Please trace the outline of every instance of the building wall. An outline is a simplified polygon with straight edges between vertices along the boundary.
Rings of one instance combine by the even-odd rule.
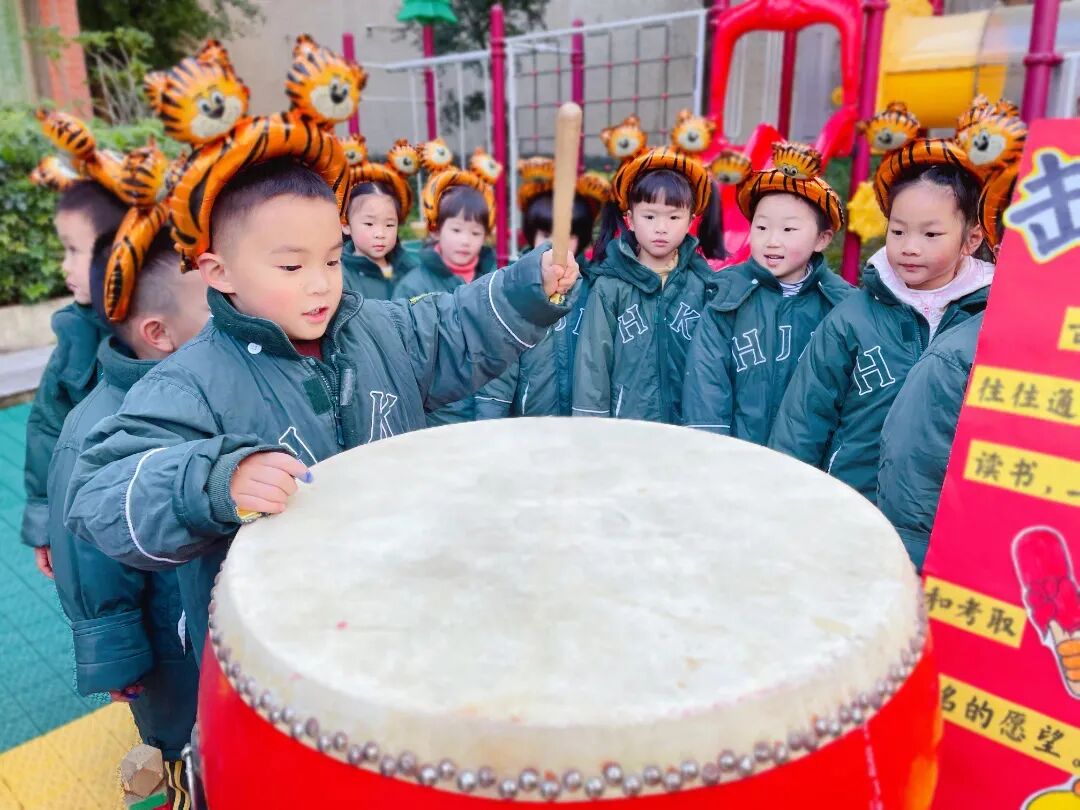
[[[33,92],[29,94],[41,99],[50,99],[58,107],[86,116],[91,115],[91,108],[85,61],[82,49],[75,43],[64,48],[58,60],[47,60],[43,54],[31,51],[29,59],[24,58],[24,65],[28,64],[33,78]],[[56,27],[64,38],[70,38],[80,34],[80,27],[76,0],[23,0],[22,10],[23,22],[27,30],[37,27]]]

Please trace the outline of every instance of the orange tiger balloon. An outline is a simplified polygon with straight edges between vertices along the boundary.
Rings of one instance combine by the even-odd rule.
[[[127,317],[138,274],[142,268],[151,245],[165,224],[168,214],[168,205],[163,201],[147,209],[135,207],[129,209],[118,229],[106,264],[104,284],[104,310],[109,322],[118,323],[124,321]]]
[[[738,185],[737,194],[738,206],[747,220],[751,220],[754,209],[761,198],[769,194],[782,193],[792,194],[799,197],[824,214],[831,230],[835,232],[842,229],[846,220],[844,206],[836,192],[819,176],[822,165],[822,156],[816,149],[804,144],[779,141],[773,144],[773,168],[752,173]]]
[[[318,172],[336,194],[340,213],[344,215],[348,182],[348,166],[342,145],[332,133],[325,132],[313,122],[300,120],[287,113],[242,120],[227,138],[203,145],[188,162],[170,200],[170,209],[177,250],[181,253],[185,270],[193,269],[196,258],[210,248],[210,225],[213,206],[220,191],[237,172],[248,166],[280,157],[290,157]]]
[[[483,195],[489,211],[488,231],[494,228],[496,214],[494,194],[491,186],[478,175],[472,172],[451,167],[430,177],[424,187],[421,199],[422,212],[430,234],[437,228],[439,205],[443,195],[450,187],[459,185],[475,189]]]
[[[38,109],[35,114],[41,124],[42,130],[52,143],[71,156],[70,167],[78,176],[95,181],[117,196],[123,197],[123,156],[109,150],[97,149],[94,137],[85,123],[77,117],[61,112]],[[39,166],[35,176],[43,185],[58,186],[66,183],[66,171],[61,171],[61,164],[51,162]]]
[[[413,191],[408,175],[401,173],[392,163],[372,163],[365,160],[361,164],[350,167],[353,186],[363,182],[373,182],[378,183],[390,190],[394,197],[401,217],[407,216],[412,209],[413,201]],[[402,152],[399,148],[399,159]]]
[[[607,178],[597,172],[587,171],[580,176],[576,184],[575,193],[586,201],[592,210],[593,216],[597,215],[604,204],[611,199],[612,187]]]
[[[293,61],[287,76],[286,91],[292,105],[291,109],[301,117],[329,127],[336,123],[345,121],[355,113],[360,99],[360,94],[367,82],[367,74],[360,66],[319,45],[308,35],[302,34],[297,39],[293,52]]]
[[[442,171],[452,166],[454,157],[452,152],[445,142],[440,136],[425,143],[420,150],[420,159],[423,170],[430,174]]]
[[[985,178],[1020,160],[1027,135],[1027,124],[1017,116],[1010,113],[1016,106],[1003,99],[993,109],[987,105],[985,112],[977,117],[969,117],[968,123],[957,131],[956,139],[981,174]],[[1006,111],[998,113],[997,108]],[[961,116],[962,123],[967,116]]]
[[[68,159],[55,155],[49,155],[42,159],[29,176],[31,183],[59,192],[65,191],[83,178]]]
[[[1008,165],[988,180],[982,191],[979,206],[980,221],[987,241],[992,249],[998,249],[1004,234],[1003,216],[1012,199],[1019,170],[1019,161]]]
[[[688,109],[684,109],[679,112],[676,123],[671,133],[672,148],[679,152],[697,157],[711,145],[716,128],[715,122],[710,119],[700,116],[696,116]]]
[[[600,134],[601,139],[610,155],[624,164],[644,154],[647,150],[647,134],[641,129],[639,118],[635,115],[630,115],[620,124],[614,127],[603,129]]]
[[[901,147],[918,136],[920,123],[903,102],[892,102],[881,112],[868,121],[860,123],[859,128],[865,135],[874,154],[881,154]]]
[[[710,165],[710,171],[717,182],[723,185],[734,185],[742,182],[752,172],[752,164],[750,158],[740,152],[730,149],[726,149],[719,152]]]
[[[358,166],[367,160],[368,154],[366,143],[366,138],[362,135],[357,134],[342,140],[342,144],[346,159],[350,167]]]
[[[387,155],[387,164],[400,174],[406,177],[411,177],[417,173],[420,167],[420,157],[419,150],[404,139],[398,139],[392,146]]]
[[[144,79],[144,87],[153,109],[163,122],[166,134],[173,139],[197,147],[226,135],[248,112],[249,90],[234,73],[223,49],[218,44],[209,51],[213,58],[186,58],[169,71],[148,73]]]
[[[121,198],[130,205],[145,208],[152,207],[163,198],[165,191],[165,176],[170,164],[167,158],[157,145],[155,140],[151,137],[146,145],[133,150],[126,155],[123,161],[123,171],[121,185],[123,192]]]
[[[519,160],[517,166],[518,171],[522,178],[522,183],[541,182],[554,182],[554,160],[550,157],[540,156]]]
[[[502,165],[482,147],[477,147],[469,163],[470,170],[491,186],[497,183],[501,176],[503,171]]]
[[[902,177],[916,168],[935,166],[952,166],[966,170],[981,188],[982,184],[976,167],[971,163],[963,149],[954,140],[937,138],[922,138],[907,142],[904,146],[885,155],[875,174],[873,185],[876,198],[882,211],[888,216],[891,205],[893,185]]]
[[[90,158],[96,150],[96,140],[85,123],[77,117],[58,111],[50,111],[39,107],[35,112],[35,116],[41,124],[42,130],[46,136],[56,147],[77,159],[85,160]]]
[[[694,198],[694,204],[691,212],[692,216],[698,216],[704,212],[711,196],[711,184],[708,172],[699,160],[667,147],[651,150],[621,165],[612,181],[612,196],[622,212],[628,211],[630,192],[638,178],[652,171],[665,169],[684,175],[690,183]]]

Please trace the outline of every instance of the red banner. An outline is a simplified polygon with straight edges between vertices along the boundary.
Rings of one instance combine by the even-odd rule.
[[[935,807],[939,810],[1059,810],[1080,809],[1080,546],[1080,126],[1076,120],[1046,120],[1032,124],[1013,201],[1006,214],[1006,232],[951,457],[926,565],[925,593],[940,663],[945,734]]]

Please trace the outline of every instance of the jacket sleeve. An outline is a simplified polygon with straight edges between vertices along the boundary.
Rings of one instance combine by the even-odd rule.
[[[796,370],[781,402],[767,446],[821,469],[827,469],[826,451],[837,428],[855,364],[855,360],[835,317],[831,314],[815,334]]]
[[[734,403],[733,389],[734,379],[728,320],[723,313],[708,307],[695,332],[687,360],[682,402],[683,424],[720,435],[732,435]]]
[[[602,288],[598,284],[590,293],[582,320],[574,363],[572,416],[607,417],[611,415],[611,379],[614,351],[614,336],[617,324],[613,308],[605,296]]]
[[[61,343],[51,355],[34,398],[27,421],[24,478],[26,502],[21,531],[21,539],[24,544],[34,547],[47,545],[48,502],[47,491],[49,465],[66,417],[74,405],[60,379],[67,356]]]
[[[102,421],[85,439],[68,492],[65,513],[66,526],[75,536],[92,543],[111,558],[139,569],[154,570],[174,567],[206,552],[214,543],[231,538],[241,523],[228,490],[234,470],[243,459],[255,452],[281,450],[252,435],[220,435],[212,412],[201,393],[153,371],[130,390],[119,413]]]
[[[878,480],[878,506],[897,530],[916,568],[921,571],[926,554],[966,387],[967,370],[953,359],[934,354],[928,355],[912,368],[888,414],[882,430]]]
[[[143,614],[151,574],[128,567],[110,559],[93,546],[74,537],[64,528],[63,511],[67,487],[78,457],[78,447],[64,436],[58,445],[49,470],[48,493],[49,505],[47,542],[51,546],[56,588],[64,611],[71,623],[76,669],[76,682],[79,693],[84,695],[122,689],[139,681],[154,665],[154,657]]]
[[[534,251],[507,268],[484,276],[469,284],[460,286],[451,294],[426,295],[412,302],[392,301],[387,304],[407,349],[424,401],[425,410],[430,411],[473,395],[487,382],[505,370],[524,350],[532,347],[543,337],[546,328],[566,314],[568,308],[550,303],[544,293],[540,265],[541,255]]]
[[[501,375],[493,379],[478,392],[475,397],[475,420],[480,420],[505,418],[510,416],[514,401],[520,373],[520,362],[515,362]]]

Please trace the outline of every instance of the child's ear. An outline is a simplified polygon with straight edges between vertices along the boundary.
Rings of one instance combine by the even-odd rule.
[[[157,316],[150,316],[139,320],[135,327],[137,334],[142,341],[164,355],[170,354],[178,348],[164,320]]]
[[[209,252],[204,252],[197,257],[196,264],[201,277],[208,286],[225,294],[235,293],[235,288],[229,277],[223,260],[220,255]]]
[[[351,226],[347,222],[342,224],[342,231],[345,236],[351,236]]]
[[[964,255],[974,255],[984,240],[985,236],[984,232],[980,224],[975,224],[968,230],[963,248]]]
[[[631,215],[629,211],[622,213],[623,222],[628,231],[634,232],[634,228],[632,219]]]
[[[817,240],[814,247],[814,253],[822,253],[831,243],[835,236],[835,232],[829,228],[819,233]]]

